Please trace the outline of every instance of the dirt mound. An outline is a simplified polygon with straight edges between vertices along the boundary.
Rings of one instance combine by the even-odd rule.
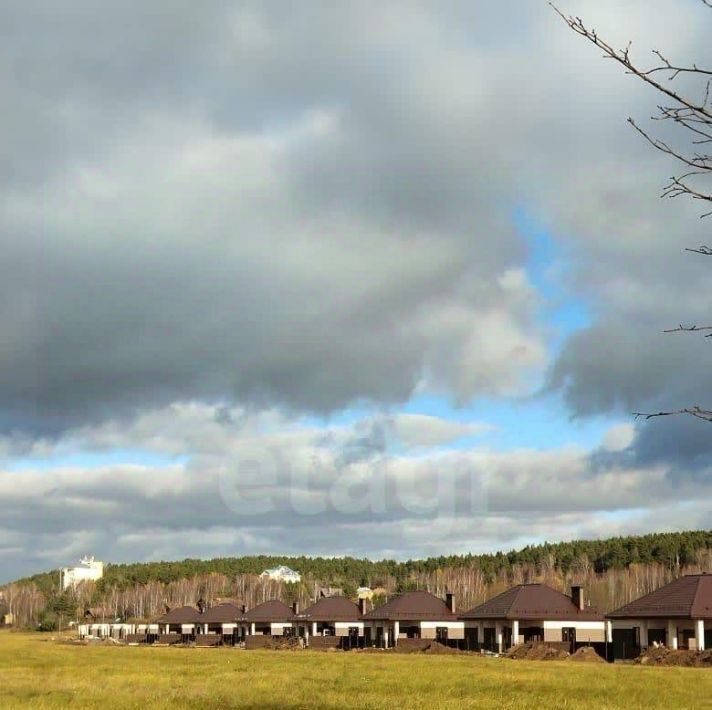
[[[573,654],[567,660],[578,662],[582,662],[605,663],[605,660],[591,647],[581,647]]]
[[[700,652],[687,650],[675,650],[665,647],[652,648],[648,649],[634,661],[638,664],[644,665],[663,666],[700,667],[712,667],[712,650]]]
[[[563,660],[569,658],[569,653],[558,648],[542,643],[534,644],[521,644],[514,647],[506,653],[507,657],[518,660]]]
[[[292,637],[272,637],[272,643],[267,647],[277,650],[299,650],[303,648],[303,645],[301,639]]]
[[[416,644],[406,644],[401,642],[398,646],[385,649],[374,647],[370,647],[354,649],[355,652],[362,653],[386,653],[409,654],[423,654],[444,655],[461,654],[465,652],[453,647],[446,646],[436,641],[433,641]]]
[[[432,654],[441,654],[445,655],[458,654],[462,652],[459,649],[444,645],[438,642],[433,642],[422,650],[423,653]]]

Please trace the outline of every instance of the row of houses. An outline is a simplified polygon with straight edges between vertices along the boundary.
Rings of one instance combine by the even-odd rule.
[[[203,646],[244,644],[248,647],[258,647],[273,639],[297,639],[300,644],[316,648],[395,647],[422,647],[434,641],[466,650],[482,650],[500,653],[521,643],[545,643],[573,651],[582,646],[591,646],[609,660],[637,657],[648,646],[662,644],[675,649],[703,649],[712,647],[712,575],[685,576],[605,616],[586,602],[583,588],[574,585],[569,596],[542,584],[517,585],[468,611],[458,613],[453,594],[441,599],[425,591],[405,593],[374,609],[367,608],[367,600],[359,600],[359,605],[344,597],[325,597],[301,612],[296,604],[289,606],[278,600],[270,600],[249,610],[242,604],[224,603],[203,611],[190,606],[173,609],[151,624],[87,624],[79,626],[79,636],[112,636],[130,643],[192,643]]]

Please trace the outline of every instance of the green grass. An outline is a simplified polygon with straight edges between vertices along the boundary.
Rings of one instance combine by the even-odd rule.
[[[258,708],[453,708],[689,708],[712,707],[712,669],[663,668],[560,662],[527,662],[469,656],[437,656],[384,654],[252,651],[212,649],[73,646],[52,641],[48,635],[0,632],[0,708],[54,708],[67,707],[136,708],[214,708],[235,707]]]

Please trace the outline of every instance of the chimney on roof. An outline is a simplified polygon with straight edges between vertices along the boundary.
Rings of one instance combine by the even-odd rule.
[[[247,609],[247,605],[243,603],[240,607],[241,613],[246,613]]]
[[[582,586],[576,585],[571,587],[571,597],[572,601],[577,608],[581,611],[583,611],[585,607],[585,597],[584,592]]]
[[[447,593],[445,601],[447,606],[451,613],[456,613],[456,608],[455,595],[452,593]]]
[[[362,615],[366,614],[369,610],[369,600],[365,598],[358,598],[358,605],[360,614]]]
[[[292,611],[294,615],[298,615],[299,613],[299,603],[298,601],[294,601],[292,605]]]

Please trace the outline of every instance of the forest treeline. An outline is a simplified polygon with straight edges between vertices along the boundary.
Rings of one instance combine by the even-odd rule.
[[[606,612],[686,572],[712,571],[712,531],[691,531],[534,545],[504,553],[436,557],[420,560],[397,561],[342,558],[258,556],[106,565],[103,579],[95,583],[83,583],[74,591],[60,592],[58,570],[36,575],[0,587],[0,593],[19,626],[48,628],[83,617],[87,611],[101,619],[148,619],[163,613],[166,607],[195,603],[200,597],[210,604],[226,599],[239,600],[251,606],[274,597],[308,606],[322,586],[340,587],[348,597],[362,584],[381,591],[376,603],[396,593],[420,588],[441,595],[448,591],[455,592],[460,610],[472,606],[516,583],[540,581],[565,591],[573,583],[585,585],[591,602]],[[263,570],[283,563],[302,573],[301,584],[285,584],[258,577]]]

